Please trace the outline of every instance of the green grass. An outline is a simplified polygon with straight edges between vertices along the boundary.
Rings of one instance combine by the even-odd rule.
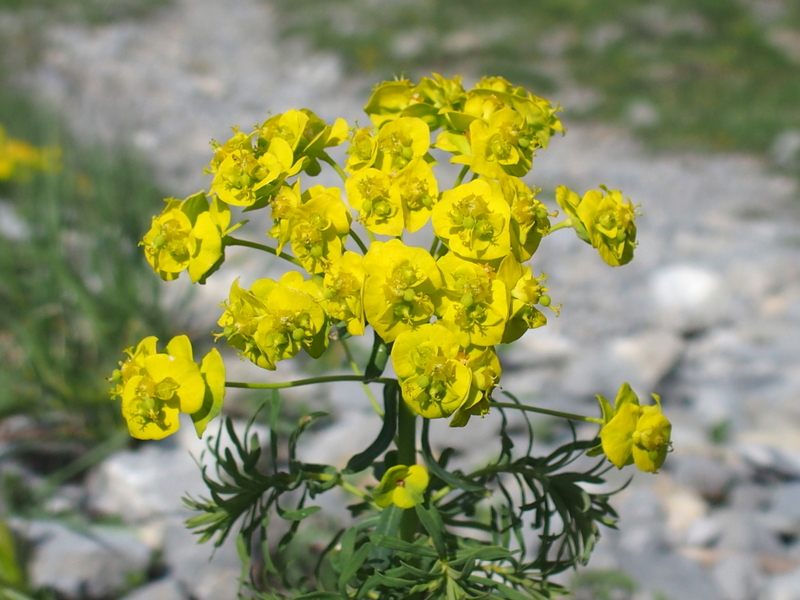
[[[618,0],[612,3],[589,0],[464,0],[407,0],[382,4],[365,0],[279,0],[286,35],[301,34],[310,37],[318,47],[338,52],[351,70],[371,72],[385,78],[404,72],[412,76],[434,70],[448,76],[465,65],[477,74],[502,75],[556,101],[564,83],[559,72],[597,93],[597,101],[582,107],[566,106],[568,121],[577,117],[628,124],[654,145],[681,148],[689,145],[721,150],[766,151],[785,130],[800,128],[800,59],[790,57],[792,51],[770,41],[781,31],[800,37],[800,9],[796,3],[787,3],[784,12],[757,14],[741,0]]]
[[[47,427],[50,436],[60,439],[98,441],[110,435],[122,425],[118,403],[109,401],[106,378],[122,357],[122,350],[147,334],[164,335],[170,329],[159,305],[158,280],[136,246],[153,213],[158,211],[163,195],[154,183],[150,170],[124,150],[85,146],[73,139],[60,127],[58,119],[26,99],[0,92],[0,118],[9,136],[24,139],[38,145],[58,145],[62,150],[63,168],[55,173],[39,173],[28,181],[0,185],[6,233],[0,237],[0,419],[23,412]],[[19,224],[15,228],[8,219],[11,214]]]

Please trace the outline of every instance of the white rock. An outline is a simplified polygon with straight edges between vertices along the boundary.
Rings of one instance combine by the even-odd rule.
[[[21,533],[35,544],[34,554],[29,567],[30,579],[33,587],[49,587],[70,598],[85,597],[93,598],[114,596],[128,585],[131,576],[140,576],[150,565],[151,551],[147,546],[133,537],[119,533],[93,528],[85,532],[79,532],[53,522],[33,522]]]
[[[169,578],[155,581],[139,588],[119,600],[184,600],[186,597],[179,582],[170,576]]]
[[[758,600],[800,600],[800,568],[790,572],[773,577],[765,587]]]
[[[679,264],[661,268],[651,277],[650,284],[652,296],[661,321],[663,325],[683,333],[705,329],[719,322],[723,318],[724,286],[721,276],[709,269],[689,264]]]

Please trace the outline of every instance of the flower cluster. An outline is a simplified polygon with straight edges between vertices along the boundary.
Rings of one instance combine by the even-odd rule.
[[[180,426],[178,415],[182,412],[192,416],[198,436],[202,435],[209,421],[220,413],[224,395],[225,369],[219,352],[214,348],[205,356],[199,365],[194,362],[192,347],[187,335],[173,337],[162,352],[157,351],[157,338],[153,336],[145,338],[136,347],[125,350],[128,356],[112,374],[112,398],[117,397],[122,400],[122,413],[127,423],[131,436],[140,439],[160,439],[177,431]]]
[[[558,312],[545,286],[546,276],[528,265],[546,235],[569,226],[613,267],[630,262],[636,244],[635,207],[617,191],[602,187],[579,196],[562,185],[554,198],[567,217],[559,223],[551,223],[560,213],[550,210],[536,197],[540,190],[524,181],[538,149],[546,149],[553,134],[564,131],[555,105],[499,77],[483,79],[467,90],[459,77],[446,79],[436,74],[414,83],[405,79],[378,84],[365,108],[372,125],[350,128],[341,118],[329,125],[309,110],[292,110],[271,117],[247,133],[234,128],[232,137],[223,143],[213,142],[214,155],[206,170],[212,177],[210,189],[181,200],[171,198],[142,241],[147,260],[164,280],[173,280],[185,269],[192,281],[202,283],[224,262],[226,245],[256,247],[288,260],[297,267],[278,279],[260,278],[246,288],[234,280],[215,334],[255,364],[269,370],[302,351],[317,359],[329,346],[331,330],[338,329],[339,337],[364,335],[368,325],[387,346],[406,406],[425,418],[451,418],[451,426],[465,426],[472,416],[487,414],[502,371],[495,347],[518,340],[526,331],[546,325],[545,308]],[[199,407],[200,374],[186,367],[185,380],[165,373],[167,355],[188,365],[173,339],[165,354],[156,354],[153,340],[133,351],[123,370],[137,371],[118,382],[115,393],[123,398],[123,413],[140,435],[154,436],[174,430],[178,410],[192,414]],[[230,235],[240,224],[231,226],[231,208],[243,212],[269,207],[271,245],[236,239]],[[437,160],[432,151],[463,167],[452,188],[444,190],[435,172]],[[325,162],[342,176],[343,187],[304,186],[300,175],[317,176]],[[615,464],[636,459],[638,448],[662,452],[644,432],[624,456],[609,444]],[[406,244],[402,237],[427,227],[433,232],[430,250]],[[347,142],[342,168],[327,154],[329,149]],[[617,415],[603,427],[607,438],[620,427]],[[366,244],[358,236],[363,227],[370,243]]]

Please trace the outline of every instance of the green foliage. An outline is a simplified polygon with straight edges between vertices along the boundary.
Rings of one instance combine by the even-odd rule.
[[[517,454],[507,431],[508,424],[503,413],[500,453],[494,461],[470,474],[447,468],[452,449],[445,450],[437,461],[432,455],[428,436],[428,420],[423,421],[422,452],[432,476],[425,502],[405,511],[393,505],[379,511],[369,496],[360,491],[361,501],[348,507],[359,519],[355,526],[336,532],[328,543],[319,539],[319,522],[312,518],[320,508],[306,502],[339,485],[348,488],[342,472],[329,465],[303,463],[296,455],[297,438],[325,413],[314,413],[301,418],[292,434],[284,435],[278,430],[279,400],[276,392],[267,402],[271,417],[269,458],[264,465],[260,442],[248,427],[240,438],[229,419],[224,423],[231,447],[221,448],[222,429],[208,448],[216,463],[216,473],[202,472],[211,497],[199,500],[185,499],[186,505],[199,513],[186,522],[205,541],[213,539],[216,545],[238,532],[240,550],[247,565],[244,572],[252,572],[260,552],[264,573],[245,583],[260,598],[342,599],[347,598],[500,598],[512,600],[551,598],[565,592],[563,588],[548,581],[549,576],[586,562],[600,534],[599,525],[613,527],[617,516],[608,503],[609,495],[588,493],[583,485],[603,483],[602,460],[583,472],[567,471],[572,462],[598,442],[572,440],[541,459],[530,456],[533,432],[528,424],[528,446]],[[396,460],[396,452],[388,452],[382,462],[372,446],[370,464],[378,475]],[[396,385],[386,385],[387,416],[399,392]],[[288,523],[281,532],[274,524],[275,515]],[[411,516],[410,536],[403,532]],[[532,548],[528,529],[537,541]]]
[[[573,596],[577,600],[620,600],[630,598],[638,589],[636,582],[624,573],[614,570],[595,570],[589,569],[580,572],[574,577],[570,586]]]
[[[584,107],[567,106],[569,117],[582,116],[626,123],[641,131],[648,142],[673,146],[697,144],[716,149],[765,150],[783,130],[800,128],[800,63],[791,57],[792,50],[776,42],[782,31],[797,35],[800,30],[800,10],[793,2],[769,21],[739,0],[622,0],[615,2],[593,2],[586,0],[518,0],[484,1],[407,0],[388,4],[364,0],[296,1],[280,0],[285,33],[309,35],[320,47],[337,51],[352,69],[377,72],[380,76],[434,69],[446,76],[464,64],[529,85],[537,93],[550,93],[561,86],[560,72],[598,93],[597,100]]]
[[[104,438],[121,423],[117,406],[109,402],[105,377],[120,359],[119,346],[132,344],[144,333],[169,331],[158,303],[158,286],[136,246],[150,214],[162,196],[152,181],[151,171],[124,150],[85,146],[72,139],[60,126],[58,120],[29,101],[3,92],[0,96],[0,122],[6,125],[9,136],[60,148],[63,166],[58,172],[36,174],[28,181],[0,184],[0,194],[6,227],[0,237],[0,338],[0,418],[23,412],[55,425],[53,436]]]
[[[103,23],[116,20],[130,18],[142,18],[151,14],[154,10],[168,5],[172,0],[115,0],[111,2],[100,0],[0,0],[0,11],[22,11],[41,10],[51,12],[60,19],[74,19],[92,24]]]

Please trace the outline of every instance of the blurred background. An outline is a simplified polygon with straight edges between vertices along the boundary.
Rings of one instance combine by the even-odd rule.
[[[196,463],[203,446],[188,435],[151,445],[132,442],[105,380],[126,349],[148,334],[165,340],[182,331],[206,347],[231,281],[239,273],[249,282],[271,272],[247,253],[231,253],[229,268],[195,291],[183,280],[164,285],[151,271],[137,245],[166,196],[184,197],[210,184],[201,171],[211,156],[209,142],[293,107],[309,107],[323,118],[368,123],[362,109],[375,82],[401,75],[461,74],[468,86],[484,75],[499,75],[561,105],[568,134],[540,153],[526,181],[543,189],[538,197],[552,208],[554,187],[565,183],[580,193],[604,183],[641,204],[638,254],[632,264],[613,270],[566,230],[549,238],[530,264],[547,274],[553,301],[564,303],[561,317],[528,334],[503,355],[505,389],[541,406],[593,414],[596,392],[612,397],[621,382],[629,380],[641,397],[658,392],[674,425],[674,451],[659,477],[639,474],[615,502],[623,518],[617,531],[608,530],[588,567],[566,578],[578,599],[800,600],[800,193],[800,3],[784,0],[459,0],[239,0],[225,4],[211,0],[0,0],[0,185],[0,598],[234,599],[240,565],[234,548],[221,548],[209,564],[210,547],[198,547],[182,526],[181,494],[204,494]],[[342,460],[369,443],[376,418],[356,387],[288,394],[286,422],[323,405],[334,417],[315,436],[306,456]],[[491,416],[470,425],[470,436],[439,428],[440,446],[453,445],[462,464],[476,463],[492,444],[499,422]],[[537,450],[546,451],[570,437],[565,423],[536,419]],[[280,366],[276,377],[287,380],[321,367],[301,360]],[[245,420],[260,398],[232,396],[228,413]],[[265,377],[231,358],[232,379]],[[255,221],[251,239],[260,240],[267,223]],[[338,366],[345,357],[332,351],[323,366]]]

